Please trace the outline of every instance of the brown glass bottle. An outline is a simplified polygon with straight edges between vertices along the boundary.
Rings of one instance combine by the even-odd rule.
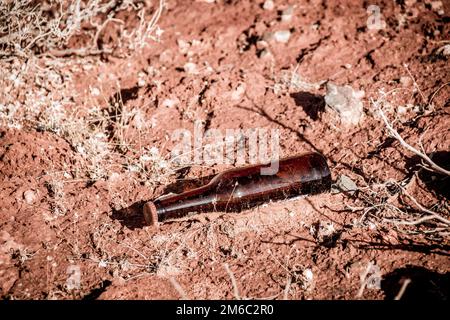
[[[191,213],[210,212],[214,211],[235,212],[259,205],[270,200],[280,200],[300,195],[317,193],[329,190],[331,186],[331,174],[325,158],[316,152],[279,160],[277,172],[270,175],[262,174],[261,169],[270,165],[255,165],[233,169],[220,173],[216,176],[206,185],[183,193],[162,198],[153,202],[147,202],[144,206],[144,216],[147,223],[151,225],[156,225],[158,221],[183,217]]]

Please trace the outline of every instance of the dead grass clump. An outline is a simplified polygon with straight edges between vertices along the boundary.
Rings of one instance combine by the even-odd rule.
[[[412,176],[402,181],[390,181],[369,185],[360,189],[359,198],[364,203],[363,207],[349,209],[363,212],[360,222],[369,219],[374,226],[385,223],[393,224],[399,231],[414,234],[430,235],[443,237],[448,235],[450,230],[450,224],[448,208],[433,205],[430,207],[420,203],[414,190],[418,183],[418,170]],[[421,138],[415,144],[407,142],[395,128],[396,124],[402,123],[392,103],[389,102],[388,93],[381,93],[380,99],[370,101],[375,109],[375,113],[381,120],[389,136],[398,142],[400,147],[422,161],[420,165],[420,170],[426,170],[442,176],[449,176],[450,172],[433,161],[431,152],[426,150]],[[428,102],[418,87],[416,87],[425,105],[418,111],[431,115],[434,108],[432,101],[436,93],[436,91]],[[438,90],[442,89],[442,85]]]
[[[156,39],[163,34],[157,23],[163,9],[164,4],[162,0],[150,19],[146,18],[149,11],[144,1],[128,0],[75,0],[71,1],[57,0],[38,1],[34,0],[7,0],[0,2],[0,58],[22,57],[26,58],[34,54],[48,53],[55,56],[76,55],[84,56],[102,53],[112,53],[114,49],[122,47],[133,50],[145,47],[148,39]],[[120,26],[118,31],[121,35],[115,43],[104,44],[101,38],[106,26],[113,23]],[[126,12],[134,16],[138,23],[134,29],[128,29],[124,27],[124,21],[118,18],[120,12]],[[82,43],[79,47],[68,46],[75,36]]]

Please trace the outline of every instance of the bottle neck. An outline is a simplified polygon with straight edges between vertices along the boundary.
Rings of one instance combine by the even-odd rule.
[[[192,212],[215,211],[216,195],[211,193],[212,194],[204,195],[199,194],[197,195],[186,195],[180,194],[176,199],[167,201],[162,200],[160,201],[155,201],[156,211],[157,209],[158,220],[162,220],[171,219],[182,217],[187,215]]]

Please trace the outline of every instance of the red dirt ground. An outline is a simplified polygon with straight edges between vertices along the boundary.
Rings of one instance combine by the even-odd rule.
[[[208,176],[234,166],[218,165],[208,166],[194,165],[166,176],[139,179],[122,165],[124,160],[135,156],[131,150],[114,150],[109,156],[107,173],[94,181],[83,175],[82,157],[64,136],[26,122],[20,129],[5,125],[0,126],[0,291],[2,299],[177,299],[181,297],[196,299],[228,299],[241,298],[264,299],[394,299],[406,277],[412,281],[406,289],[404,298],[426,297],[448,299],[449,247],[448,227],[441,228],[436,222],[410,227],[384,221],[400,211],[391,210],[391,205],[399,208],[407,220],[424,214],[391,183],[403,181],[405,190],[425,207],[449,217],[448,189],[440,183],[426,184],[423,173],[417,173],[416,158],[389,137],[371,102],[380,97],[380,91],[399,90],[389,98],[393,108],[409,104],[423,107],[407,113],[394,124],[405,140],[417,147],[420,138],[427,153],[441,151],[447,164],[450,140],[448,107],[450,96],[449,86],[440,87],[450,81],[449,57],[437,54],[436,50],[449,42],[450,3],[444,1],[444,14],[439,15],[428,1],[377,1],[387,26],[380,31],[366,28],[368,1],[275,1],[276,10],[263,10],[261,1],[168,1],[159,23],[164,32],[160,41],[128,57],[122,55],[52,58],[45,55],[35,59],[40,66],[50,65],[66,87],[62,92],[46,77],[44,96],[59,95],[67,98],[66,111],[84,113],[95,104],[105,111],[120,89],[122,110],[140,110],[146,120],[144,130],[130,122],[121,138],[129,144],[157,148],[163,156],[169,154],[175,144],[169,139],[174,129],[183,128],[193,131],[195,120],[202,120],[209,129],[279,128],[281,155],[288,156],[317,150],[327,157],[335,181],[342,175],[350,177],[360,188],[355,194],[333,192],[269,204],[240,213],[216,212],[165,223],[157,229],[145,226],[141,213],[142,203],[176,188],[182,181]],[[358,126],[343,127],[333,112],[322,109],[326,85],[306,90],[284,87],[274,90],[284,72],[294,71],[309,82],[330,81],[364,91],[364,118]],[[259,39],[276,30],[291,30],[288,43],[267,42],[270,55],[261,55]],[[40,88],[29,78],[18,90],[9,89],[19,103],[25,105],[29,93]],[[380,286],[361,288],[365,270],[372,264],[381,281]],[[79,288],[69,289],[66,282],[73,266],[81,271]],[[279,11],[296,4],[291,21],[281,21]],[[233,101],[230,96],[243,83],[246,92]],[[188,61],[197,65],[198,73],[187,73],[184,67]],[[102,37],[114,36],[115,29],[111,26]],[[237,281],[234,289],[227,266]],[[105,134],[111,134],[115,128],[106,127]],[[92,95],[92,88],[98,88],[100,95]],[[139,85],[139,77],[143,77],[146,85]],[[179,101],[167,106],[167,99]],[[426,105],[436,91],[431,105]]]

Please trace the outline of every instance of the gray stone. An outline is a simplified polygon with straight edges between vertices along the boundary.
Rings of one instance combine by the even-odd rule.
[[[336,185],[337,183],[337,186],[341,191],[346,192],[352,195],[358,190],[358,188],[356,184],[352,179],[345,175],[341,175],[338,179]]]
[[[361,99],[364,95],[364,91],[355,91],[352,87],[348,86],[339,86],[333,83],[329,82],[327,84],[327,93],[325,96],[325,101],[327,105],[332,109],[337,112],[340,118],[342,124],[346,126],[357,126],[364,115],[363,110],[363,104]]]

